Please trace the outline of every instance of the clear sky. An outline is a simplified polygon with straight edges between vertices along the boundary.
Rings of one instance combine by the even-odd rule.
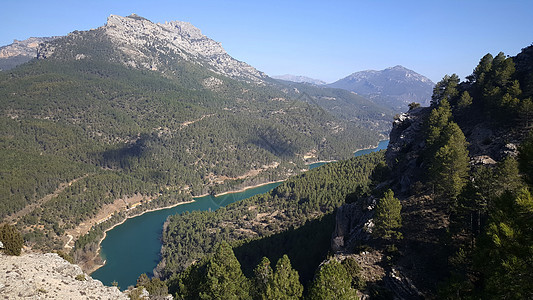
[[[0,15],[0,45],[11,44],[14,38],[21,40],[33,36],[65,35],[73,30],[86,30],[104,25],[109,14],[126,16],[134,13],[156,22],[178,20],[187,21],[200,28],[205,35],[221,43],[228,53],[237,59],[246,62],[270,75],[292,74],[303,75],[331,82],[357,71],[370,69],[379,70],[397,65],[402,65],[426,76],[436,82],[446,74],[457,73],[462,79],[470,74],[481,57],[487,53],[496,54],[501,51],[508,55],[516,55],[521,49],[533,43],[533,0],[437,0],[403,1],[395,0],[333,1],[279,1],[275,0],[261,1],[215,1],[103,0],[69,1],[47,0],[2,0]]]

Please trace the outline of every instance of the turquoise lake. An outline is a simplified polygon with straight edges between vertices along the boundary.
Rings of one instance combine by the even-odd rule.
[[[215,210],[228,204],[248,198],[258,194],[266,193],[278,186],[281,182],[263,185],[255,188],[251,188],[241,192],[227,194],[215,197],[211,196],[197,197],[194,202],[180,205],[171,208],[154,211],[127,220],[122,224],[117,226],[108,232],[106,237],[101,244],[101,256],[106,261],[105,265],[91,274],[92,277],[101,281],[106,285],[110,286],[115,280],[123,291],[130,285],[135,285],[139,275],[145,273],[150,277],[160,258],[162,226],[168,216],[188,211],[203,210]],[[376,148],[357,151],[354,155],[358,156],[385,149],[388,144],[388,140],[380,142]],[[317,163],[309,165],[310,170],[326,163]]]

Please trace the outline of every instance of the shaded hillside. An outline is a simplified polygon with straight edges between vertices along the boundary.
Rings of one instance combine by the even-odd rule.
[[[311,78],[304,76],[285,74],[286,75],[281,75],[273,76],[271,77],[278,80],[287,81],[298,83],[307,83],[317,85],[323,85],[327,83],[321,80],[312,78]]]
[[[373,185],[341,190],[336,195],[345,199],[335,213],[335,227],[331,244],[334,255],[325,259],[315,272],[314,279],[303,294],[293,297],[313,299],[355,298],[355,289],[359,296],[380,299],[528,299],[532,297],[533,251],[533,198],[531,194],[533,155],[533,140],[529,118],[531,76],[530,71],[532,45],[515,57],[486,55],[465,82],[460,82],[456,75],[446,76],[437,84],[432,97],[432,106],[427,108],[412,106],[408,112],[398,116],[394,122],[386,155],[387,166],[379,166],[372,171]],[[294,284],[290,276],[282,283],[278,282],[280,260],[290,269],[298,263],[289,264],[288,258],[282,257],[273,269],[269,260],[294,251],[292,243],[286,243],[281,234],[266,238],[244,242],[234,249],[236,256],[223,241],[214,255],[203,256],[183,272],[176,274],[167,282],[182,299],[193,299],[205,290],[216,291],[218,280],[230,280],[237,273],[242,293],[260,299],[283,284]],[[177,250],[204,242],[204,249],[213,247],[213,236],[221,240],[237,240],[237,236],[261,235],[260,226],[252,226],[261,214],[255,212],[261,202],[244,201],[229,207],[224,211],[171,217],[166,231],[164,255],[170,244]],[[342,184],[333,183],[327,191],[334,191],[344,185],[347,168],[352,168],[349,161],[312,170],[269,193],[254,200],[283,198],[279,189],[297,190],[315,184],[315,191],[324,191],[317,186],[322,174],[336,182],[343,179]],[[285,206],[272,215],[272,223],[278,223],[278,213],[290,211],[290,202],[299,207],[293,218],[306,216],[310,195],[295,192]],[[214,272],[216,266],[230,263],[221,259],[219,252],[223,247],[232,262],[228,272]],[[209,232],[200,238],[186,227],[192,222]],[[297,229],[283,227],[286,235],[298,233],[307,237],[303,226]],[[268,257],[260,260],[249,253],[243,254],[247,249],[254,249]],[[163,266],[180,266],[178,254],[175,259],[163,261]],[[275,252],[262,242],[277,241]],[[315,227],[317,240],[327,227]],[[183,245],[184,237],[194,240]],[[240,266],[247,272],[245,279]],[[225,290],[230,296],[234,290]]]
[[[380,268],[384,271],[381,280],[375,282],[376,286],[388,291],[397,297],[407,299],[415,297],[494,299],[511,298],[531,298],[533,289],[531,282],[531,248],[533,237],[531,227],[533,200],[529,191],[531,187],[530,172],[533,142],[530,135],[531,77],[531,47],[527,47],[515,57],[507,57],[502,53],[495,56],[486,54],[466,81],[460,82],[456,75],[446,76],[437,84],[432,97],[432,106],[428,108],[414,108],[395,119],[386,158],[392,173],[385,185],[393,188],[402,205],[402,240],[376,238],[364,225],[377,217],[370,212],[365,212],[364,205],[347,205],[338,211],[335,237],[339,253],[364,257],[357,249],[372,249],[370,253],[388,253],[389,261],[385,264],[367,263],[365,268]]]
[[[322,108],[326,111],[339,118],[357,124],[362,124],[385,135],[390,131],[390,121],[394,115],[394,111],[386,106],[379,105],[353,92],[342,89],[338,89],[301,83],[283,82],[282,90],[294,98]]]

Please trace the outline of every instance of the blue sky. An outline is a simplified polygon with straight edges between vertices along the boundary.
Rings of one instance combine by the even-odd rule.
[[[457,73],[462,79],[469,74],[484,54],[502,51],[509,55],[516,55],[521,49],[533,43],[533,0],[494,1],[490,0],[402,1],[369,0],[361,1],[184,1],[124,1],[102,0],[84,1],[63,1],[3,0],[0,16],[0,45],[10,44],[15,39],[25,39],[31,36],[44,36],[63,35],[75,30],[86,30],[104,25],[109,14],[126,15],[134,13],[156,22],[176,20],[187,21],[200,28],[205,35],[221,43],[229,54],[271,75],[291,74],[307,76],[331,82],[357,71],[372,69],[379,70],[401,64],[438,82],[445,74]]]

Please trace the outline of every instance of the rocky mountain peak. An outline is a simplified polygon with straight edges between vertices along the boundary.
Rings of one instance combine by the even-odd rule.
[[[218,74],[241,80],[256,82],[262,82],[267,76],[249,65],[233,58],[225,51],[221,44],[203,35],[199,29],[187,22],[175,21],[162,23],[154,23],[149,20],[134,14],[126,17],[110,14],[105,25],[95,30],[80,32],[74,32],[63,38],[66,40],[44,45],[38,49],[38,58],[67,58],[84,59],[100,55],[104,53],[89,52],[99,47],[95,46],[87,47],[86,44],[107,43],[106,47],[115,53],[110,57],[102,57],[136,68],[144,68],[169,74],[174,72],[180,63],[185,62],[196,64],[206,68]],[[74,49],[80,53],[73,53]],[[111,55],[107,51],[105,55]]]

